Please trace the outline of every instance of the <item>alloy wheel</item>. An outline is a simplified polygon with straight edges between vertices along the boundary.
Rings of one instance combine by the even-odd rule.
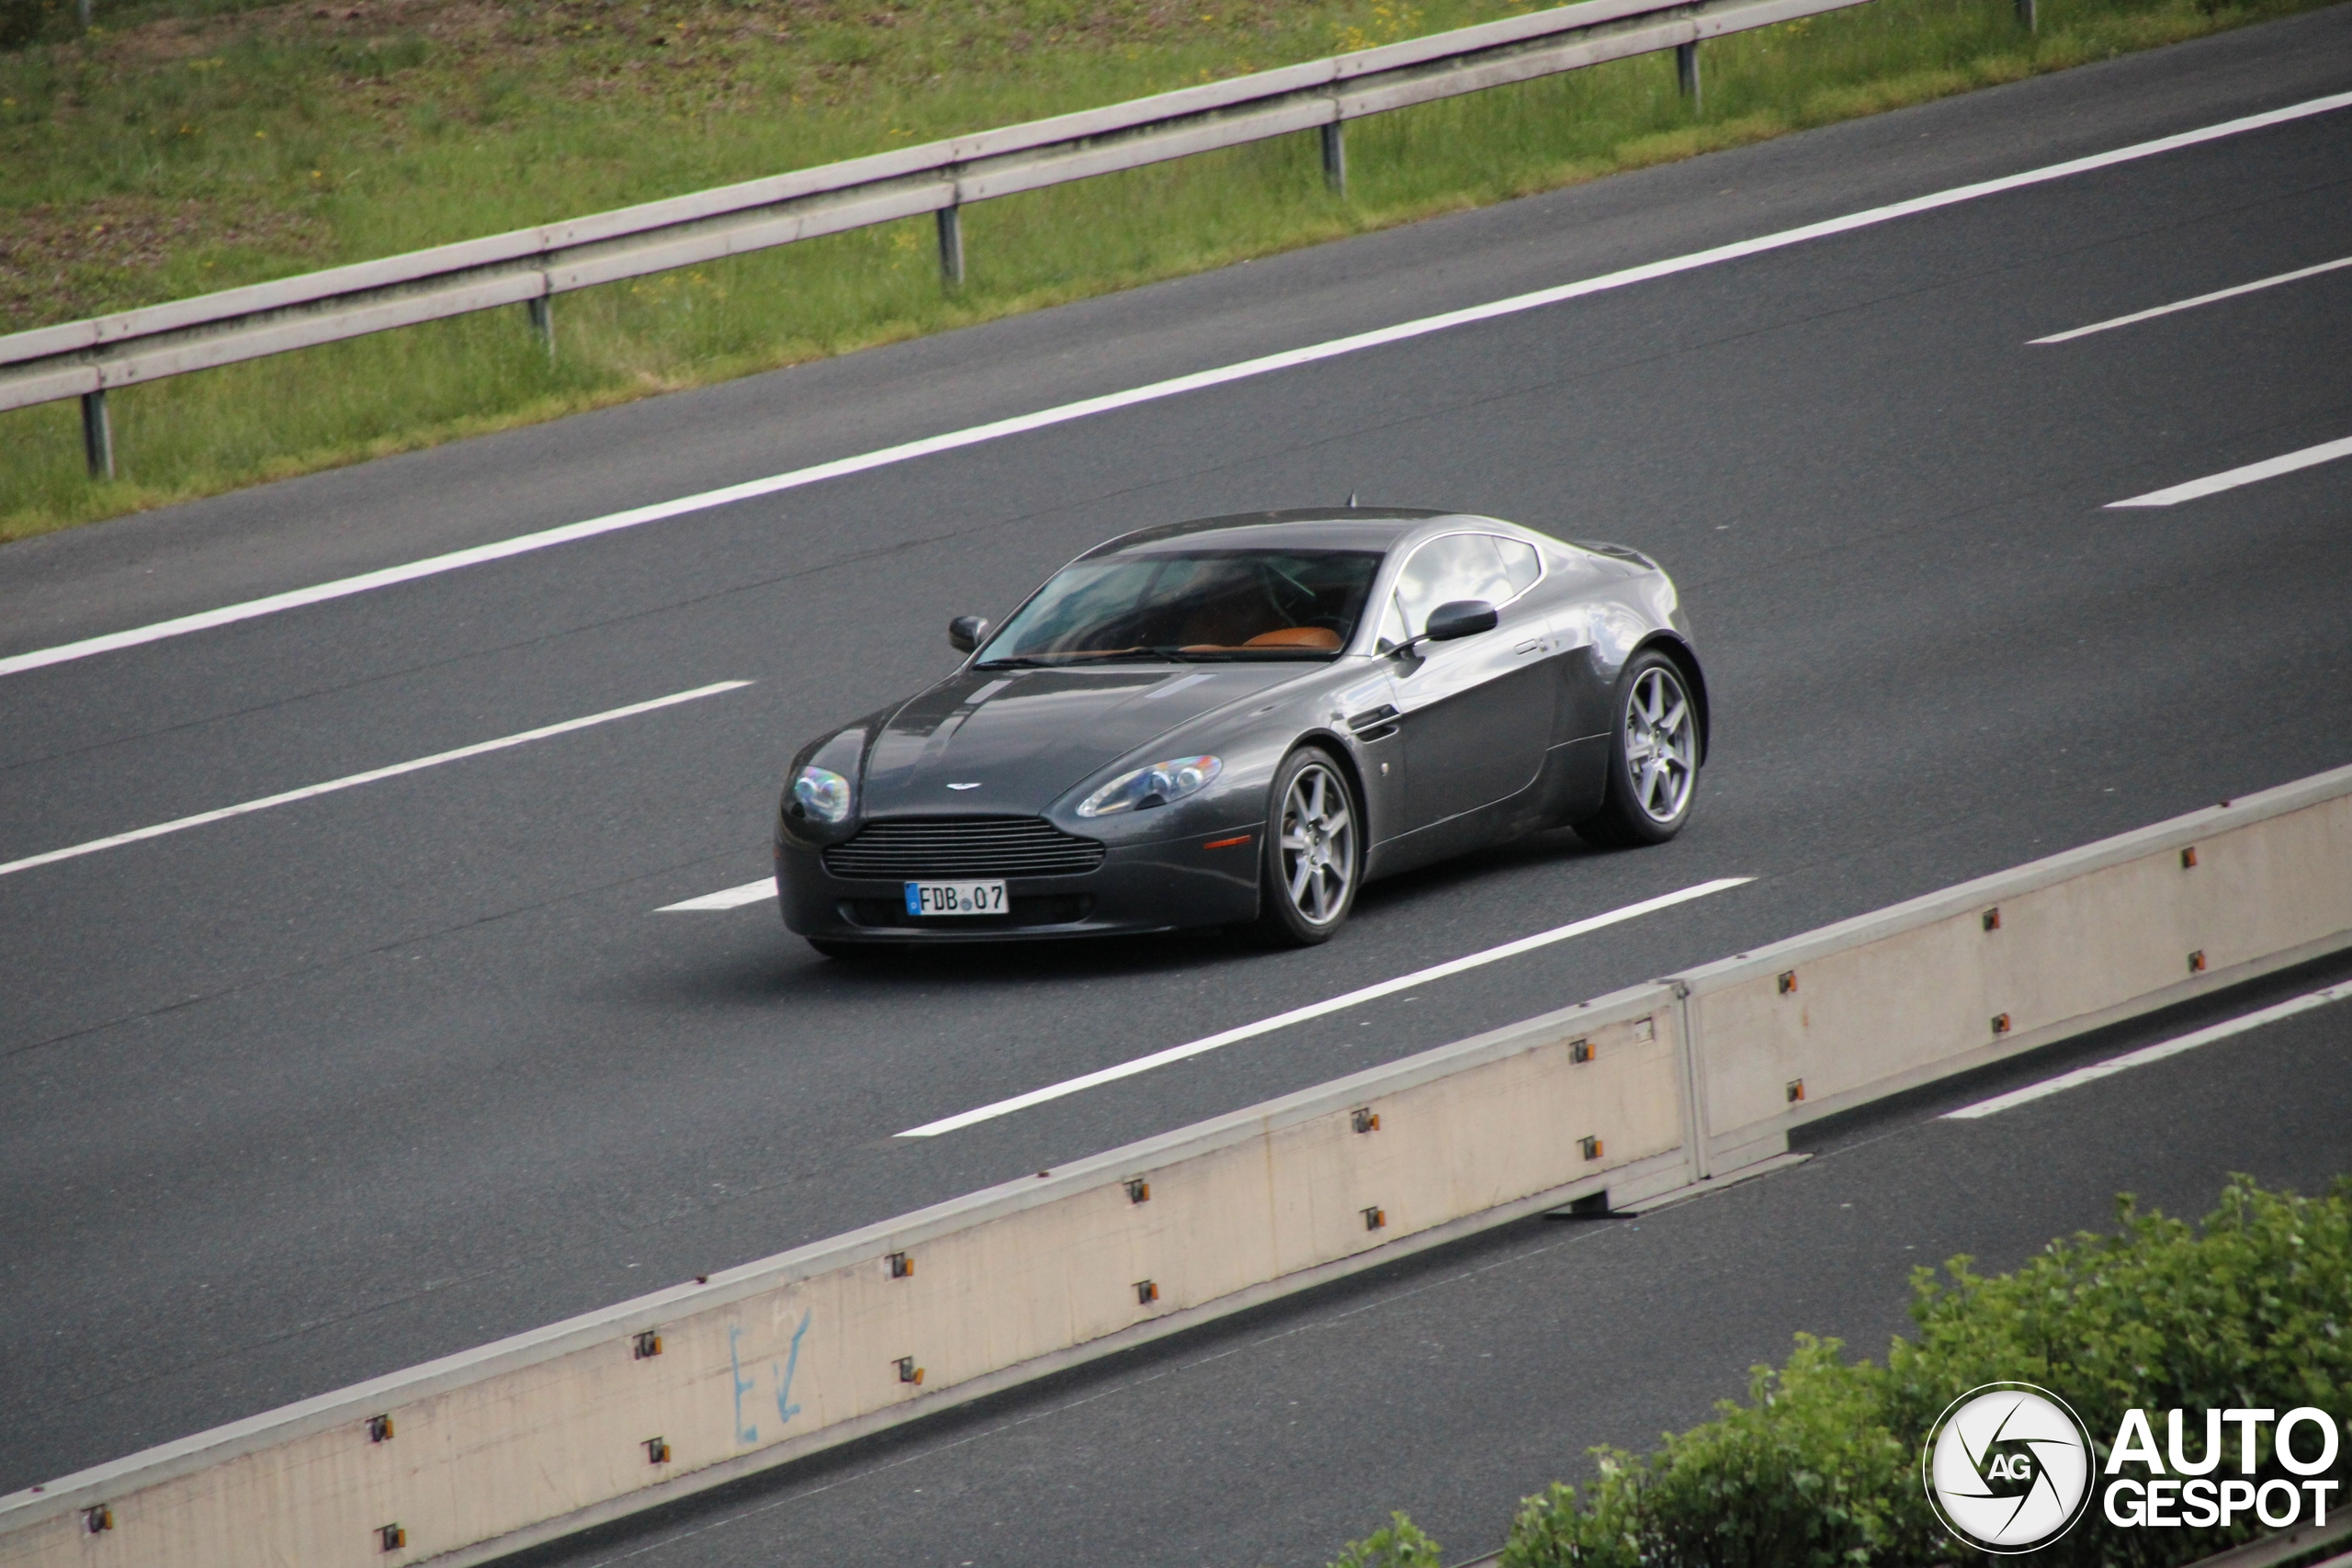
[[[1346,785],[1330,767],[1317,761],[1300,768],[1291,780],[1282,807],[1279,839],[1282,877],[1288,898],[1301,919],[1317,927],[1330,924],[1345,911],[1356,868],[1356,830]]]
[[[1640,672],[1626,707],[1624,756],[1634,801],[1648,818],[1662,825],[1676,821],[1686,807],[1695,776],[1696,739],[1695,717],[1687,694],[1669,669],[1658,665]]]

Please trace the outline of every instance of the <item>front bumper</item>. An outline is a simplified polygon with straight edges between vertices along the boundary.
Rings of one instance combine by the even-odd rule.
[[[786,926],[799,935],[834,941],[952,942],[1143,933],[1247,921],[1257,916],[1261,824],[1145,842],[1108,842],[1103,860],[1091,870],[1073,874],[1005,877],[1010,912],[1001,916],[910,917],[905,913],[904,879],[837,877],[826,866],[820,850],[779,840],[775,858],[780,906]],[[1246,843],[1223,842],[1245,835]]]

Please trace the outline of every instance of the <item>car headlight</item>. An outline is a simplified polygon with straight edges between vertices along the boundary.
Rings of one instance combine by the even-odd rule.
[[[1157,762],[1119,775],[1093,793],[1076,808],[1080,818],[1092,818],[1159,807],[1198,792],[1218,776],[1222,770],[1222,759],[1210,754]]]
[[[816,765],[808,765],[801,769],[791,785],[792,797],[810,818],[826,824],[837,824],[846,819],[851,811],[852,791],[850,781],[841,773]]]

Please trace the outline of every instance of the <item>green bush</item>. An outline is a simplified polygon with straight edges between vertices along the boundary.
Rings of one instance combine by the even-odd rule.
[[[2120,1201],[2117,1234],[2061,1240],[2009,1276],[1978,1276],[1966,1257],[1913,1275],[1916,1340],[1894,1340],[1884,1366],[1841,1360],[1838,1342],[1802,1337],[1785,1369],[1755,1368],[1747,1406],[1725,1402],[1717,1419],[1676,1437],[1650,1457],[1598,1450],[1601,1476],[1587,1489],[1558,1484],[1524,1503],[1503,1554],[1503,1568],[1722,1568],[1936,1563],[1982,1560],[1940,1530],[1919,1480],[1923,1442],[1934,1421],[1959,1394],[1987,1382],[2021,1380],[2059,1393],[2090,1427],[2098,1465],[2126,1410],[2318,1407],[2343,1416],[2352,1395],[2352,1179],[2312,1200],[2267,1190],[2238,1176],[2200,1230]],[[2034,1555],[2038,1563],[2149,1568],[2190,1562],[2262,1532],[2253,1520],[2222,1529],[2118,1529],[2094,1506],[2065,1538]],[[2256,1479],[2280,1476],[2265,1428]]]
[[[1391,1514],[1391,1523],[1364,1540],[1349,1543],[1328,1568],[1443,1568],[1442,1548],[1401,1511]]]

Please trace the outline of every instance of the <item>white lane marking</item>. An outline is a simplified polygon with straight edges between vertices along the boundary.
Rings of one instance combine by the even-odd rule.
[[[1749,883],[1753,877],[1720,878],[1549,930],[1153,1054],[895,1134],[902,1139],[934,1136],[1205,1053],[1295,1024],[1530,952],[1548,945]]]
[[[2184,1052],[2352,997],[2352,982],[2309,993],[2163,1043],[2157,1043],[1945,1113],[1944,1119],[1978,1119]]]
[[[740,680],[720,682],[350,775],[48,852],[0,864],[0,876],[55,863],[488,753],[748,686],[752,682]]]
[[[2028,345],[2042,345],[2059,344],[2299,280],[2352,265],[2352,255],[2250,282],[2031,340]]]
[[[2104,509],[2162,507],[2197,499],[2352,455],[2352,437],[2346,437],[2152,492],[2108,503]]]
[[[654,912],[692,912],[727,910],[778,897],[777,880],[772,875],[754,882],[661,907]]]
[[[1984,181],[1606,275],[1263,356],[779,474],[157,623],[0,659],[0,676],[250,619],[786,491],[1402,341],[1889,222],[1902,218],[2352,107],[2352,93],[2335,95],[2007,176]]]

